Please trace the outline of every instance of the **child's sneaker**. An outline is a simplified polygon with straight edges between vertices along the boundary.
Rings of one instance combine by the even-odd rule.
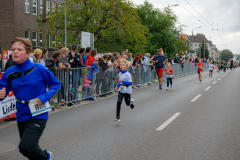
[[[130,108],[133,109],[134,107],[134,99],[131,99],[132,104],[130,104]]]
[[[120,118],[116,118],[116,119],[113,120],[115,121],[121,121]]]
[[[172,88],[172,85],[170,85],[170,88]]]
[[[53,153],[50,151],[44,150],[44,151],[48,156],[48,158],[44,160],[53,160]]]
[[[168,87],[165,89],[168,90]]]

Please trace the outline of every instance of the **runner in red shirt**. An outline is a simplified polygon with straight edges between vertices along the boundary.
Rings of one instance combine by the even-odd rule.
[[[201,74],[203,70],[204,72],[204,66],[202,62],[202,59],[199,59],[199,63],[197,65],[199,77],[199,80],[201,83],[202,79],[202,75]]]

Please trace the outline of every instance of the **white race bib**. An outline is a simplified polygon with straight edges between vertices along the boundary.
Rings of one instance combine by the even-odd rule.
[[[201,69],[204,67],[199,67]]]
[[[34,99],[29,101],[29,106],[32,116],[36,116],[43,113],[47,112],[51,110],[51,106],[50,106],[49,102],[46,102],[44,105],[40,106],[37,105],[37,98]]]
[[[172,74],[168,74],[167,76],[168,78],[172,78],[173,77]]]
[[[124,92],[126,92],[127,87],[126,86],[122,86],[122,84],[119,88],[119,91]]]

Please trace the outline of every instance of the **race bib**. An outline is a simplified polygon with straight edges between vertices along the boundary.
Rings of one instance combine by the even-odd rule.
[[[37,103],[37,98],[29,101],[29,106],[32,116],[36,116],[43,113],[47,112],[51,110],[51,106],[50,106],[49,102],[47,102],[41,106],[38,106]]]
[[[200,67],[201,70],[203,67]]]
[[[124,92],[126,92],[127,87],[126,86],[122,86],[122,84],[119,88],[119,91]]]
[[[168,74],[167,76],[168,78],[172,78],[173,77],[172,74]]]

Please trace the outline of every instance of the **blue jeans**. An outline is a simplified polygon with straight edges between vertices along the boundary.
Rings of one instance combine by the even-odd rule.
[[[90,95],[92,88],[91,86],[86,86],[85,88],[84,86],[84,91],[83,98],[86,98],[86,94]]]
[[[167,76],[167,87],[169,87],[169,80],[171,85],[172,85],[172,78],[168,78]]]

